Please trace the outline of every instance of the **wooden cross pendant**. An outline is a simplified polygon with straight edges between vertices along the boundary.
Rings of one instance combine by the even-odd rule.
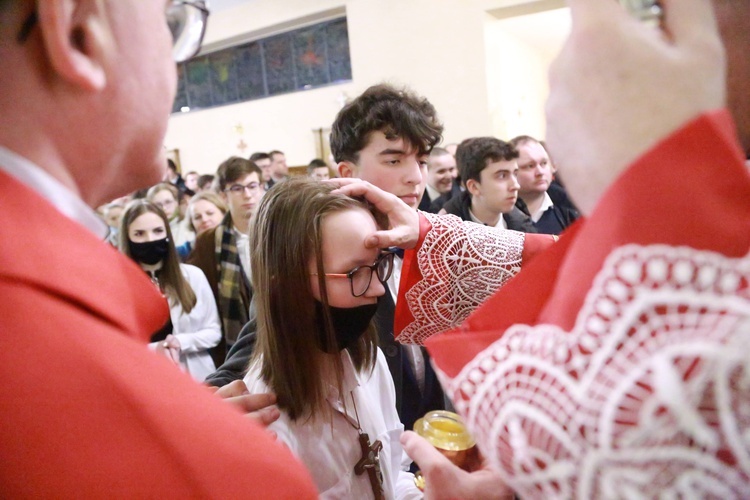
[[[379,454],[383,446],[381,441],[377,440],[371,445],[368,434],[360,431],[359,436],[359,440],[362,452],[362,457],[355,466],[354,470],[356,475],[360,475],[367,471],[373,492],[376,500],[381,500],[385,499],[382,484],[383,479],[380,465]]]

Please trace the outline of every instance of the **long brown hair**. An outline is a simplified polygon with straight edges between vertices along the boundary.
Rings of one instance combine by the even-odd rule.
[[[326,407],[327,383],[322,374],[332,361],[338,389],[342,390],[343,368],[340,356],[323,353],[320,338],[326,338],[329,345],[335,345],[335,336],[331,324],[323,265],[321,224],[326,215],[348,209],[363,208],[370,210],[366,203],[341,195],[330,194],[335,186],[303,178],[293,178],[281,183],[265,195],[258,208],[250,235],[252,277],[257,313],[257,342],[252,363],[261,362],[261,376],[277,396],[278,405],[294,420],[304,416],[312,418]],[[376,358],[377,334],[371,324],[356,345],[348,349],[357,371],[373,370]],[[326,332],[321,332],[316,319],[315,299],[311,290],[308,263],[313,256],[316,262],[321,300],[326,318]]]
[[[144,199],[138,199],[131,202],[127,207],[121,219],[119,245],[120,251],[132,259],[130,248],[129,227],[138,217],[148,212],[153,213],[160,217],[164,223],[168,240],[168,252],[158,273],[160,287],[162,291],[172,303],[179,303],[186,314],[190,312],[196,304],[197,300],[194,291],[182,274],[169,223],[165,213],[158,206]]]

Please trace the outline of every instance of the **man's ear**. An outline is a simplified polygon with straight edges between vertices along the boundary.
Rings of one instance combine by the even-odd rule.
[[[338,171],[340,177],[344,178],[348,178],[357,177],[357,168],[355,164],[351,162],[347,161],[342,161],[344,162],[339,162],[337,167]]]
[[[88,91],[101,91],[106,84],[105,60],[110,44],[110,28],[104,12],[104,3],[84,0],[46,0],[37,2],[39,24],[48,58],[52,67],[62,79],[73,85],[80,87]]]
[[[478,196],[480,193],[480,183],[474,179],[469,179],[465,181],[465,183],[466,189],[469,191],[472,196]]]

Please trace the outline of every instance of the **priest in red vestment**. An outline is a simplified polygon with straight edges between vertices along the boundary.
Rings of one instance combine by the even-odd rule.
[[[750,491],[750,180],[744,161],[750,146],[750,60],[750,3],[732,0],[688,0],[665,2],[662,30],[634,21],[615,1],[571,0],[572,34],[550,73],[548,144],[579,207],[590,216],[563,235],[559,243],[539,256],[456,328],[454,312],[471,306],[475,281],[460,270],[471,265],[475,275],[492,270],[496,257],[487,232],[424,215],[417,221],[385,196],[367,195],[391,216],[395,229],[374,235],[372,245],[386,246],[396,241],[407,247],[408,280],[402,280],[399,321],[401,342],[426,342],[445,388],[476,439],[488,467],[472,474],[455,469],[416,434],[406,434],[402,441],[427,478],[427,498],[501,498],[515,492],[524,498],[748,498]],[[352,194],[373,192],[368,186],[343,187]]]
[[[167,302],[139,267],[105,242],[106,226],[90,208],[159,180],[166,165],[162,143],[176,86],[175,60],[184,60],[198,52],[208,13],[202,1],[168,2],[161,0],[72,1],[63,0],[1,0],[0,5],[0,183],[0,339],[0,498],[318,498],[308,471],[263,429],[146,347],[149,337],[170,318]],[[249,403],[254,398],[240,395],[236,397]]]

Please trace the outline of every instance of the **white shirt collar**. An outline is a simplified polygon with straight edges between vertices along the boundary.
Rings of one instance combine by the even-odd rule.
[[[532,221],[535,223],[539,221],[543,214],[549,209],[553,207],[553,203],[550,197],[547,192],[545,192],[543,201],[538,210],[533,214],[531,214]]]
[[[250,265],[250,248],[249,235],[241,232],[233,225],[233,232],[236,238],[236,245],[240,260],[246,276],[248,280],[252,280],[252,277]]]
[[[0,145],[0,169],[36,192],[51,203],[59,212],[82,225],[103,241],[108,235],[108,228],[105,222],[98,216],[94,210],[69,189],[34,163]]]
[[[494,227],[496,228],[507,229],[507,224],[502,214],[501,214],[498,220],[498,221]],[[472,221],[479,224],[486,225],[487,225],[476,217],[471,210],[470,208],[469,210],[469,214]]]
[[[390,277],[387,282],[387,288],[386,293],[390,293],[395,305],[397,300],[403,262],[401,257],[394,256],[394,266]]]

